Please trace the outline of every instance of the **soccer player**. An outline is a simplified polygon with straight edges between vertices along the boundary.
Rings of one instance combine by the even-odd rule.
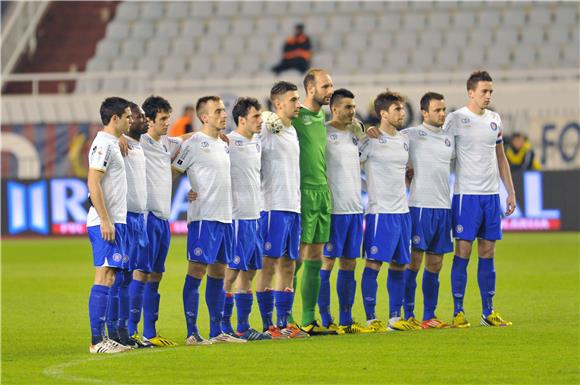
[[[228,135],[230,143],[231,183],[233,202],[233,238],[234,248],[233,258],[226,271],[224,286],[226,293],[222,330],[226,333],[233,334],[233,329],[230,321],[235,300],[237,311],[237,322],[236,336],[245,340],[258,340],[273,339],[270,335],[259,332],[249,326],[249,315],[253,304],[252,283],[257,271],[262,268],[262,241],[259,227],[260,209],[262,204],[260,175],[261,167],[261,145],[259,135],[262,123],[260,111],[261,107],[260,103],[254,98],[240,98],[235,103],[232,113],[237,129]],[[234,296],[233,290],[236,279],[237,283]]]
[[[87,231],[92,246],[95,276],[89,299],[89,314],[92,337],[92,342],[89,348],[90,353],[118,353],[131,349],[106,337],[104,332],[110,289],[114,283],[116,272],[128,266],[125,258],[127,199],[127,183],[124,162],[118,144],[118,138],[128,129],[131,122],[131,111],[127,100],[111,96],[103,101],[100,108],[101,120],[104,126],[103,130],[99,131],[91,145],[89,156],[88,186],[91,205],[87,217]]]
[[[146,228],[148,243],[148,250],[147,261],[142,260],[133,271],[133,279],[129,287],[130,305],[129,334],[138,341],[137,326],[141,317],[141,309],[143,309],[143,342],[160,347],[176,345],[172,341],[159,335],[156,330],[160,300],[159,287],[165,268],[165,261],[169,250],[170,236],[169,220],[172,185],[171,161],[179,149],[182,142],[181,138],[167,136],[170,115],[172,111],[170,103],[164,98],[157,96],[150,96],[143,102],[142,107],[149,125],[148,132],[140,136],[140,143],[146,159],[147,214],[146,219]]]
[[[502,136],[502,123],[499,114],[488,109],[493,91],[493,80],[487,71],[475,71],[467,80],[468,105],[449,114],[443,128],[455,137],[456,163],[455,167],[456,175],[452,204],[453,226],[453,235],[456,239],[455,254],[452,267],[451,278],[454,303],[454,317],[451,326],[460,327],[469,327],[470,325],[465,316],[463,302],[467,280],[467,267],[471,253],[473,241],[477,238],[478,266],[478,282],[482,303],[481,325],[486,326],[508,326],[512,323],[505,320],[493,309],[493,297],[495,293],[496,275],[494,266],[495,242],[501,239],[501,212],[499,196],[499,178],[501,178],[508,193],[505,215],[511,215],[516,207],[515,192],[508,163],[504,152]]]
[[[453,244],[451,238],[451,205],[449,179],[452,159],[454,155],[454,138],[442,129],[446,113],[446,107],[443,95],[429,91],[419,100],[423,121],[421,125],[404,130],[409,138],[409,156],[413,174],[410,190],[409,204],[412,223],[412,240],[411,261],[404,274],[405,286],[404,308],[406,320],[424,328],[444,328],[449,326],[435,316],[439,290],[439,273],[442,266],[444,254],[453,251]],[[420,268],[425,253],[425,266],[422,283],[424,303],[423,321],[420,323],[415,319],[414,308],[417,275]]]
[[[325,113],[322,109],[323,105],[328,105],[334,90],[333,82],[328,72],[322,69],[315,68],[308,71],[303,82],[306,93],[306,97],[297,117],[291,121],[298,135],[300,148],[300,164],[301,216],[302,228],[300,254],[304,268],[301,285],[302,307],[302,329],[311,335],[336,333],[336,325],[332,325],[334,329],[328,329],[320,326],[315,319],[315,312],[321,280],[320,274],[324,244],[328,242],[330,234],[331,196],[327,180],[326,169],[326,138]]]
[[[287,337],[292,338],[308,337],[308,335],[287,321],[292,309],[294,298],[293,279],[296,262],[299,256],[300,228],[300,195],[299,146],[296,131],[291,122],[298,114],[300,106],[297,86],[284,80],[274,84],[269,95],[276,112],[264,112],[262,116],[264,122],[260,133],[262,148],[262,186],[265,210],[261,215],[260,225],[264,244],[263,266],[256,283],[256,295],[263,323],[263,331],[275,338]],[[277,316],[277,326],[273,325],[272,316],[275,305]],[[271,287],[274,276],[276,276],[274,289]]]
[[[383,263],[389,263],[387,286],[389,297],[389,317],[388,330],[409,330],[421,328],[401,318],[404,290],[404,270],[410,261],[411,221],[406,198],[406,168],[408,160],[409,141],[407,135],[398,131],[403,127],[405,118],[404,99],[401,95],[387,90],[375,97],[374,108],[380,120],[378,139],[366,138],[360,149],[362,163],[367,176],[368,205],[365,219],[366,223],[363,246],[365,253],[366,263],[361,282],[362,293],[368,326],[375,332],[388,331],[386,326],[375,315],[377,284],[377,276]]]
[[[356,289],[354,274],[356,259],[360,257],[363,228],[363,210],[361,198],[361,178],[358,147],[359,143],[359,136],[363,132],[355,118],[356,108],[353,93],[345,89],[338,89],[331,95],[330,104],[333,119],[327,124],[327,139],[326,152],[328,171],[328,181],[332,197],[332,211],[329,242],[325,245],[322,268],[320,272],[321,282],[318,300],[318,304],[323,326],[330,329],[334,323],[330,311],[330,283],[329,279],[337,257],[340,265],[336,286],[339,302],[339,321],[338,334],[371,332],[371,330],[353,321],[352,312]]]
[[[172,164],[175,175],[186,172],[193,191],[197,192],[197,199],[188,203],[188,228],[187,249],[188,269],[183,289],[183,302],[187,328],[186,345],[202,345],[225,342],[247,342],[222,331],[222,323],[225,299],[224,282],[226,265],[232,261],[233,245],[232,210],[232,198],[229,151],[228,145],[218,136],[226,127],[226,111],[223,101],[217,96],[204,96],[196,102],[196,113],[202,124],[202,129],[182,144],[179,154]],[[199,286],[207,272],[205,297],[210,317],[210,341],[200,336],[197,325],[197,320],[199,305]]]

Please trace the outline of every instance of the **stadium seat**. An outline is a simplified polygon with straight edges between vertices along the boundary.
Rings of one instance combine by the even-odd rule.
[[[452,71],[456,70],[459,66],[460,62],[460,50],[453,48],[443,48],[435,51],[435,59],[437,64],[437,68],[442,71]]]
[[[534,68],[536,63],[536,54],[535,50],[531,46],[521,45],[514,48],[513,57],[513,63],[515,67],[523,69],[527,69]]]
[[[255,30],[258,35],[264,36],[268,36],[278,31],[279,25],[277,20],[272,18],[259,18],[256,23],[256,30]],[[286,31],[282,33],[289,33],[292,31]]]
[[[138,20],[140,19],[140,2],[122,1],[117,8],[115,14],[115,19],[121,21],[125,22],[129,21]]]
[[[550,44],[564,44],[569,42],[570,38],[570,28],[565,25],[554,24],[552,27],[547,29],[547,42]]]
[[[125,39],[129,36],[129,32],[130,28],[128,23],[121,21],[114,20],[107,25],[106,35],[105,38],[111,40],[121,40]]]
[[[561,58],[560,47],[555,45],[543,45],[538,48],[538,66],[541,68],[555,68],[560,66]]]
[[[338,13],[342,13],[350,15],[355,14],[362,11],[363,9],[361,2],[357,1],[341,1],[336,3],[336,12]]]
[[[220,41],[218,37],[205,37],[199,40],[197,47],[198,47],[197,53],[204,55],[208,55],[215,54],[219,53],[221,48],[219,43]]]
[[[373,15],[360,15],[353,18],[353,32],[358,33],[363,32],[368,34],[376,31],[377,27],[377,18]]]
[[[282,41],[278,47],[271,48],[268,38],[262,35],[258,35],[247,42],[247,49],[248,53],[265,53],[271,50],[276,53],[277,57],[281,57],[282,45]]]
[[[343,33],[348,33],[352,31],[352,17],[347,15],[337,15],[330,18],[328,28],[328,34],[324,35],[329,35],[338,33],[342,34]]]
[[[183,75],[195,79],[199,79],[207,77],[208,72],[209,73],[211,65],[211,60],[209,57],[201,56],[195,56],[190,58],[187,72]]]
[[[168,57],[162,60],[161,68],[159,73],[160,77],[170,79],[175,76],[186,72],[186,68],[187,62],[185,58],[180,58]]]
[[[391,34],[385,33],[380,34],[371,34],[369,42],[369,49],[371,50],[390,51],[393,46],[393,38]]]
[[[254,75],[260,68],[260,64],[258,60],[253,56],[241,55],[238,60],[237,66],[237,70],[238,70],[240,74],[249,75]]]
[[[334,1],[314,1],[312,7],[312,13],[315,14],[334,14],[335,12],[336,6],[336,2]]]
[[[362,3],[363,9],[366,13],[367,12],[375,14],[379,14],[384,13],[387,9],[388,3],[385,1],[363,1]]]
[[[131,71],[135,69],[135,61],[133,58],[125,57],[122,57],[114,59],[112,61],[111,69],[115,71]]]
[[[385,69],[385,65],[383,57],[383,52],[376,50],[371,50],[359,54],[359,58],[360,68],[367,73],[374,73],[381,72]]]
[[[463,29],[451,29],[446,31],[444,35],[445,43],[446,47],[454,47],[460,49],[464,48],[467,44],[468,40],[468,35],[467,30]]]
[[[543,44],[545,39],[544,32],[544,27],[537,25],[529,25],[524,27],[520,30],[520,34],[521,40],[522,45],[539,45]]]
[[[97,45],[95,55],[101,57],[115,57],[119,54],[120,50],[120,45],[118,41],[114,40],[107,40],[105,39],[100,41]]]
[[[209,21],[207,25],[207,36],[214,36],[219,37],[226,36],[230,34],[230,30],[229,29],[230,23],[218,18],[216,18]]]
[[[264,8],[259,11],[260,15],[275,16],[283,15],[287,15],[288,13],[289,2],[285,1],[265,1]]]
[[[186,20],[182,26],[182,37],[199,37],[203,35],[205,29],[205,25],[202,21],[198,20]]]
[[[425,49],[418,49],[414,50],[411,56],[410,68],[418,72],[433,72],[436,68],[435,63],[435,59],[432,50],[424,48]]]
[[[463,28],[465,29],[474,27],[476,23],[475,20],[475,14],[473,11],[469,11],[461,10],[463,11],[458,11],[453,14],[452,24],[454,28]]]
[[[332,53],[324,52],[320,52],[322,53],[317,53],[313,55],[312,64],[313,67],[328,68],[330,69],[335,67],[334,60],[334,56]]]
[[[395,72],[401,70],[407,69],[409,65],[409,52],[406,50],[399,50],[397,51],[392,51],[387,53],[386,58],[387,64],[385,70],[388,72]]]
[[[166,20],[158,22],[156,36],[160,38],[166,38],[173,39],[179,36],[179,25],[177,21],[173,20]]]
[[[215,11],[215,16],[222,16],[227,17],[238,16],[240,13],[239,4],[241,3],[237,1],[217,1],[215,5],[216,6]]]
[[[479,46],[487,46],[492,44],[493,40],[493,33],[491,29],[477,28],[471,31],[469,35],[469,44],[476,47]]]
[[[490,69],[505,69],[509,66],[511,59],[511,50],[505,46],[493,46],[487,48],[486,55],[486,62]]]
[[[163,20],[164,16],[165,8],[162,2],[142,2],[141,5],[141,13],[140,20]]]
[[[548,25],[551,21],[551,13],[548,7],[543,6],[544,3],[538,3],[529,11],[528,16],[528,24],[542,26]]]
[[[228,77],[234,72],[235,66],[235,61],[231,60],[227,60],[223,55],[218,55],[213,58],[212,62],[212,66],[210,71],[213,76],[217,78],[224,77]]]
[[[495,28],[499,27],[501,23],[501,9],[484,9],[478,13],[477,18],[477,29],[482,30],[488,29]]]
[[[228,55],[236,55],[244,53],[245,47],[245,40],[246,38],[235,35],[224,38],[222,47],[224,54]],[[252,39],[247,39],[250,41]]]
[[[138,21],[133,24],[131,30],[131,36],[143,39],[148,39],[153,37],[155,30],[154,24],[151,22]]]
[[[304,18],[305,32],[311,35],[315,35],[327,33],[328,24],[326,16],[313,16]]]
[[[509,46],[513,46],[519,43],[519,36],[517,29],[508,27],[506,28],[503,27],[495,31],[494,36],[494,43],[501,47]]]
[[[417,33],[414,31],[405,30],[401,30],[396,35],[394,40],[395,46],[399,48],[410,49],[414,48],[417,44]]]
[[[554,20],[553,21],[552,26],[577,25],[578,21],[579,7],[577,3],[572,2],[570,3],[560,3],[553,13]]]
[[[193,18],[200,19],[207,18],[213,15],[213,6],[214,2],[206,1],[196,1],[191,4],[190,14]]]
[[[449,12],[433,12],[428,15],[428,24],[430,29],[438,30],[450,28],[449,27],[451,19]]]
[[[232,24],[232,36],[251,36],[254,31],[254,20],[249,18],[240,18],[234,20]]]
[[[141,58],[145,57],[145,41],[137,39],[128,39],[123,43],[122,48],[123,58]]]
[[[160,68],[160,61],[158,57],[149,57],[141,60],[137,60],[136,69],[138,70],[147,72],[153,75],[153,74],[157,74]]]
[[[563,53],[563,60],[562,62],[565,67],[570,68],[574,68],[578,69],[580,67],[580,63],[579,48],[578,44],[572,44],[564,48]]]
[[[404,15],[402,28],[406,30],[419,31],[425,29],[426,25],[426,18],[424,13],[420,12],[417,13],[413,12],[409,12]]]
[[[390,14],[382,14],[378,16],[378,29],[379,33],[386,31],[397,31],[400,27],[401,23],[398,15]]]
[[[511,27],[515,27],[524,25],[526,20],[526,16],[525,11],[522,7],[508,7],[503,14],[502,23],[503,26]]]
[[[166,3],[166,17],[170,19],[176,20],[180,20],[189,17],[190,13],[190,3],[182,1],[172,1]]]
[[[267,2],[263,1],[245,1],[240,3],[240,9],[239,13],[242,18],[255,17],[259,15],[265,7]]]
[[[359,50],[367,46],[367,40],[368,34],[362,33],[356,32],[358,33],[350,33],[346,34],[343,40],[345,50]]]
[[[195,51],[196,46],[195,44],[195,40],[189,37],[184,37],[174,40],[173,43],[172,54],[173,54],[179,57],[187,57],[192,55]]]
[[[95,56],[92,58],[87,62],[86,71],[91,72],[95,72],[108,71],[110,68],[110,59],[106,57]]]
[[[459,67],[465,70],[473,70],[473,68],[481,68],[484,66],[485,56],[485,51],[483,46],[479,46],[475,47],[469,46],[462,50],[461,59]]]
[[[426,30],[421,33],[420,38],[420,47],[432,49],[440,49],[443,44],[443,35],[440,31],[432,30]]]
[[[147,41],[147,47],[146,51],[148,57],[162,57],[167,56],[170,52],[171,45],[171,41],[167,39],[159,38],[155,38]]]
[[[126,82],[124,79],[118,78],[108,78],[103,80],[102,85],[102,90],[103,92],[114,93],[121,93],[126,91]]]
[[[342,74],[350,74],[358,68],[359,64],[359,56],[353,51],[348,51],[346,52],[344,51],[337,54],[334,66],[333,73]]]
[[[342,35],[337,33],[333,33],[331,34],[326,34],[321,37],[320,41],[321,50],[324,52],[331,52],[340,50],[343,46]]]
[[[312,2],[310,1],[293,1],[289,2],[288,10],[287,11],[289,15],[294,16],[300,16],[312,14]]]

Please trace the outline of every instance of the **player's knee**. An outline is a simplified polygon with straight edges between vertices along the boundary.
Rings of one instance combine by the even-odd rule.
[[[345,258],[341,258],[339,261],[339,265],[341,270],[354,271],[356,267],[356,259]]]
[[[374,270],[379,271],[382,265],[382,262],[367,260],[366,261],[365,266],[369,268]]]
[[[163,273],[159,272],[152,272],[149,274],[148,281],[151,282],[160,282],[162,279]]]
[[[389,267],[389,269],[397,271],[404,271],[407,267],[409,265],[404,264],[400,264],[395,262],[390,262]]]
[[[133,279],[137,281],[145,283],[148,279],[148,273],[138,270],[134,270],[133,273]]]
[[[197,279],[202,279],[206,273],[207,265],[201,264],[202,263],[189,262],[188,267],[188,275],[189,275]]]
[[[331,271],[333,269],[335,262],[335,260],[331,258],[323,257],[322,260],[322,269]]]
[[[426,261],[425,267],[426,269],[427,270],[432,273],[438,273],[441,271],[442,267],[442,261]]]

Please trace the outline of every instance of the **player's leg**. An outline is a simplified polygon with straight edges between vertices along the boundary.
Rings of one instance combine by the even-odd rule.
[[[128,320],[130,312],[130,304],[129,289],[132,279],[132,272],[129,270],[122,270],[122,281],[119,290],[119,319],[117,328],[121,344],[128,345],[135,347],[139,347],[138,341],[132,341],[128,330]]]
[[[150,245],[144,218],[144,214],[140,214],[133,223],[133,234],[128,237],[130,265],[132,270],[132,278],[128,288],[129,302],[128,334],[135,340],[139,340],[138,333],[138,325],[141,319],[145,285],[148,280],[151,269],[151,254],[149,253]],[[130,216],[128,213],[128,224]]]
[[[138,325],[141,319],[144,288],[148,278],[148,273],[138,270],[134,270],[132,280],[129,286],[130,308],[128,327],[129,335],[135,338],[138,334]]]
[[[439,274],[441,270],[443,261],[443,254],[434,254],[427,252],[425,255],[425,266],[422,283],[422,289],[424,300],[424,310],[423,321],[421,324],[422,328],[444,328],[450,326],[436,318],[435,311],[438,303],[439,287]]]
[[[107,324],[108,337],[113,340],[120,343],[120,337],[117,330],[119,319],[119,290],[123,280],[123,275],[122,270],[117,270],[115,273],[115,278],[109,292],[109,299],[107,307],[107,317],[106,326]]]
[[[187,329],[187,333],[186,344],[191,345],[204,345],[210,343],[200,336],[197,324],[197,321],[199,309],[199,288],[207,269],[207,264],[191,261],[190,261],[188,263],[188,270],[185,279],[183,290],[183,303]]]
[[[323,255],[322,260],[322,267],[320,271],[320,279],[321,283],[319,291],[318,300],[318,306],[321,318],[322,326],[326,328],[334,324],[332,316],[330,310],[330,291],[330,277],[334,266],[335,260],[334,258],[329,258]]]
[[[410,320],[415,320],[414,308],[415,306],[415,296],[417,284],[416,279],[422,263],[424,251],[412,248],[411,253],[411,262],[405,270],[404,273],[404,309],[405,319]]]
[[[416,288],[417,286],[416,279],[422,263],[424,251],[429,243],[431,235],[433,209],[418,207],[410,207],[411,222],[412,228],[412,240],[411,261],[404,273],[405,291],[404,303],[405,319],[418,323],[414,313]]]
[[[277,262],[277,258],[266,256],[264,256],[262,260],[262,269],[256,280],[256,296],[263,324],[263,331],[268,331],[273,326],[274,293],[273,292],[272,281],[275,273]]]
[[[225,299],[224,309],[222,323],[222,331],[229,334],[233,334],[233,329],[231,323],[231,319],[233,311],[234,303],[234,285],[239,274],[239,270],[228,268],[226,270],[224,283]]]
[[[318,294],[320,289],[320,272],[322,265],[322,257],[324,244],[311,244],[301,243],[300,248],[300,255],[303,262],[303,270],[301,282],[302,314],[302,318],[301,323],[304,328],[315,323],[315,310],[318,298]]]

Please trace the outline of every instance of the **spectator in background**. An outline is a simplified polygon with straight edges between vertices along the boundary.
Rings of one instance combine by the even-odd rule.
[[[530,142],[523,134],[516,132],[511,136],[509,148],[506,151],[506,155],[512,171],[517,170],[525,171],[530,170],[540,170],[541,166],[535,156],[535,153]]]
[[[310,67],[311,57],[312,55],[310,39],[304,32],[304,24],[295,24],[295,31],[294,35],[288,38],[283,47],[283,54],[281,62],[272,68],[272,71],[277,75],[284,71],[294,69],[299,70],[303,75]]]
[[[190,132],[194,131],[193,123],[194,113],[195,108],[191,105],[186,105],[183,112],[182,116],[173,124],[168,133],[168,136],[174,137],[178,137]]]

